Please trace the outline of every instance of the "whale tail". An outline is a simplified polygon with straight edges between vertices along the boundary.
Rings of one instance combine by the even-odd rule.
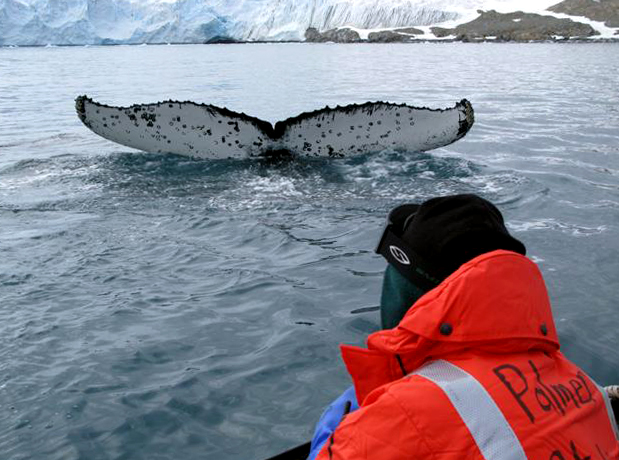
[[[464,99],[451,108],[434,109],[382,102],[369,102],[307,112],[272,125],[264,120],[216,106],[191,102],[165,101],[160,103],[117,107],[101,104],[84,95],[76,98],[76,110],[81,121],[96,134],[125,146],[149,152],[165,152],[210,159],[258,157],[284,151],[296,156],[341,157],[389,149],[416,152],[426,151],[447,145],[463,137],[474,123],[474,112],[471,103]]]

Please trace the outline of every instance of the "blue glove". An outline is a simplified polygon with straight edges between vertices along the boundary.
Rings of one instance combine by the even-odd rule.
[[[346,414],[359,408],[355,392],[354,386],[351,386],[324,411],[316,426],[313,438],[311,442],[311,446],[310,453],[307,460],[314,460],[326,442],[337,427],[342,419]]]

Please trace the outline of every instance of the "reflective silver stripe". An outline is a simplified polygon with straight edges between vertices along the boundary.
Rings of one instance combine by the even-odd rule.
[[[605,389],[599,385],[589,377],[590,380],[593,381],[602,395],[608,414],[608,416],[616,438],[619,440],[619,430],[617,426],[617,422],[616,422],[609,397]]]
[[[437,360],[421,367],[410,375],[418,375],[431,381],[443,390],[469,430],[485,460],[526,460],[527,458],[523,448],[511,427],[492,398],[482,385],[472,376],[458,367],[444,360]]]

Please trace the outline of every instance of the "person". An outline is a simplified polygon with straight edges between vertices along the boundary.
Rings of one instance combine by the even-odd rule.
[[[493,204],[475,194],[438,197],[420,204],[403,204],[392,211],[377,250],[389,263],[384,275],[380,309],[382,329],[368,336],[367,349],[342,345],[342,356],[354,384],[321,416],[312,441],[310,459],[324,460],[367,459],[482,459],[607,460],[619,458],[618,432],[607,393],[559,351],[559,342],[544,281],[538,268],[526,255],[525,245],[509,234],[500,211]]]

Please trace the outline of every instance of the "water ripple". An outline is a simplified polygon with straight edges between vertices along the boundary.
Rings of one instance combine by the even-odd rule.
[[[8,459],[88,459],[265,458],[306,440],[324,406],[350,384],[337,350],[340,343],[362,344],[379,323],[377,305],[385,262],[373,252],[389,208],[447,193],[478,193],[498,204],[512,233],[524,242],[545,275],[565,352],[604,384],[617,383],[619,324],[614,307],[619,281],[619,147],[616,72],[619,56],[614,45],[441,44],[373,47],[352,45],[298,46],[256,45],[233,47],[109,47],[0,50],[0,62],[10,62],[11,72],[0,80],[0,157],[0,306],[3,316],[0,350],[0,451]],[[429,153],[388,151],[335,160],[255,161],[199,161],[177,156],[134,152],[92,135],[74,115],[74,97],[85,92],[109,104],[125,105],[171,98],[219,104],[273,121],[324,106],[378,99],[444,108],[465,96],[476,108],[476,124],[463,140]]]

